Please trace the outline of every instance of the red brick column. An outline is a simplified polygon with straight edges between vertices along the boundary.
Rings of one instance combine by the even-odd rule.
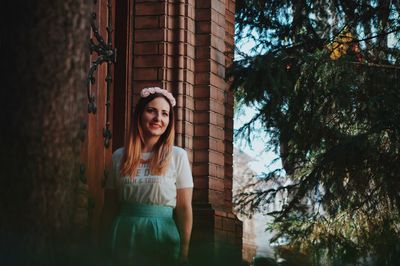
[[[196,40],[195,80],[194,93],[195,102],[194,125],[194,152],[193,169],[195,184],[194,203],[200,204],[199,211],[207,212],[207,203],[211,204],[212,208],[215,212],[214,220],[205,221],[206,225],[209,222],[214,223],[214,232],[217,239],[232,240],[241,240],[242,229],[241,224],[232,213],[232,160],[233,146],[232,142],[233,136],[233,96],[225,79],[226,68],[231,64],[233,57],[233,46],[234,0],[205,0],[196,2]],[[202,218],[206,219],[207,215]]]
[[[225,189],[225,210],[221,212],[217,212],[216,220],[222,220],[222,227],[217,227],[217,234],[224,239],[242,244],[242,222],[238,220],[232,212],[232,193],[233,171],[233,104],[234,102],[233,93],[229,88],[230,84],[228,80],[227,85],[228,87],[226,91],[225,106],[226,113],[225,114],[225,169],[224,183]],[[235,0],[225,0],[225,23],[224,27],[225,31],[225,66],[228,67],[232,64],[234,53],[234,27],[235,5]]]
[[[134,7],[133,33],[132,38],[134,39],[133,46],[133,70],[132,81],[134,97],[135,98],[142,88],[150,86],[158,86],[163,87],[163,75],[165,64],[163,44],[165,40],[164,17],[166,16],[166,5],[165,1],[134,0],[133,9]]]
[[[144,86],[160,86],[172,91],[177,99],[176,112],[177,116],[176,133],[176,144],[187,149],[191,161],[195,185],[193,202],[194,210],[194,237],[207,233],[234,239],[237,235],[241,237],[241,226],[231,212],[232,182],[232,159],[233,97],[225,78],[225,72],[233,57],[232,51],[233,39],[234,0],[166,0],[162,1],[146,0],[136,0],[134,5],[133,62],[133,99]]]
[[[190,159],[192,160],[193,132],[193,112],[194,108],[193,99],[194,69],[194,0],[170,1],[160,1],[136,0],[135,3],[133,76],[133,81],[134,99],[143,87],[150,86],[160,86],[174,93],[177,100],[177,105],[175,109],[177,118],[176,129],[176,145],[186,148],[188,150]]]

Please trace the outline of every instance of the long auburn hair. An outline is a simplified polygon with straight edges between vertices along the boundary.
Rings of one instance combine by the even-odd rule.
[[[131,123],[129,136],[125,143],[124,153],[122,159],[120,171],[121,176],[136,176],[136,172],[141,160],[142,148],[144,145],[144,140],[143,131],[141,125],[141,117],[147,104],[156,98],[163,97],[168,103],[170,107],[169,118],[169,123],[164,133],[160,137],[154,148],[153,155],[150,159],[149,164],[150,173],[154,175],[162,175],[166,172],[171,156],[174,142],[175,130],[174,122],[175,124],[174,110],[169,100],[163,95],[159,93],[149,94],[149,97],[141,97],[138,102],[134,111]]]

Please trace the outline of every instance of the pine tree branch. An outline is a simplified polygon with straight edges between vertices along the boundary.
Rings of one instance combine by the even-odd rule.
[[[378,68],[393,69],[400,70],[400,66],[394,65],[381,64],[371,63],[354,62],[348,62],[349,64],[358,65],[356,66],[361,66],[374,67]]]

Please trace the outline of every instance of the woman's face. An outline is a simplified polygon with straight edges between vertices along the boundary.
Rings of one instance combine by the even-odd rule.
[[[145,139],[154,138],[159,138],[166,130],[169,123],[170,117],[170,106],[166,99],[162,97],[157,97],[149,102],[145,107],[143,112],[141,116],[141,125],[143,134]]]

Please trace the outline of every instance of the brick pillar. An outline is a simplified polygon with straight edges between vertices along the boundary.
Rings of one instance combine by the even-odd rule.
[[[222,220],[222,228],[216,232],[225,239],[231,241],[232,241],[236,244],[242,244],[242,237],[243,225],[232,212],[232,193],[233,171],[233,108],[234,98],[233,93],[229,88],[231,82],[227,81],[227,87],[225,101],[225,136],[224,140],[225,142],[225,173],[224,177],[225,195],[225,210],[217,213],[217,217]],[[232,65],[234,53],[234,27],[235,5],[234,0],[224,0],[225,4],[225,23],[224,27],[225,31],[225,66],[228,67]]]
[[[196,35],[195,42],[196,52],[194,97],[195,101],[194,126],[194,151],[193,170],[195,182],[194,201],[198,213],[203,215],[195,218],[203,217],[203,224],[214,224],[214,233],[217,238],[237,243],[241,242],[242,229],[241,224],[232,213],[232,185],[233,121],[233,96],[225,79],[226,68],[231,64],[233,56],[233,46],[234,0],[203,0],[196,2],[195,18],[196,24]],[[210,206],[214,212],[214,216],[210,218]]]
[[[193,131],[193,112],[194,108],[193,99],[194,69],[194,0],[168,1],[135,0],[134,50],[133,69],[133,87],[134,99],[143,87],[152,86],[160,86],[172,92],[175,96],[177,100],[176,113],[176,145],[184,147],[187,151],[192,162]]]
[[[176,144],[187,149],[192,166],[195,186],[193,202],[194,210],[194,240],[198,236],[204,236],[208,231],[213,237],[215,232],[222,232],[223,236],[234,238],[241,235],[241,228],[231,211],[232,183],[232,155],[233,97],[225,78],[225,70],[232,61],[233,53],[225,53],[232,50],[233,38],[234,0],[166,0],[162,1],[146,0],[135,0],[134,8],[133,59],[133,70],[132,81],[134,98],[144,86],[160,86],[172,91],[177,99],[176,112],[177,116],[176,133]]]
[[[132,38],[134,39],[133,44],[133,73],[132,77],[133,93],[133,98],[137,99],[137,95],[142,88],[150,86],[158,86],[163,87],[163,76],[165,65],[165,58],[163,46],[165,39],[164,18],[166,14],[166,5],[165,1],[134,0],[134,22],[133,33]],[[136,100],[133,101],[135,104]]]

